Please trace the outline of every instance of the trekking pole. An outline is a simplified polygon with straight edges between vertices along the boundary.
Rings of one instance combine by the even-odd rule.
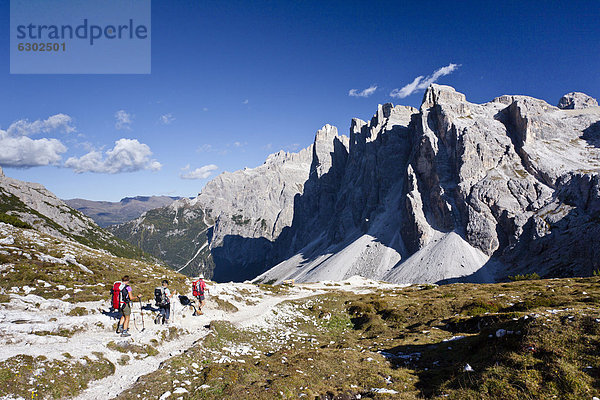
[[[171,307],[172,316],[171,320],[174,324],[175,322],[175,311],[176,305],[173,300],[177,294],[177,292],[174,292],[171,297],[169,304],[169,307]]]
[[[143,313],[141,297],[139,297],[140,308],[140,312],[142,321],[142,328],[141,332],[143,332],[145,330],[145,326],[144,322]]]
[[[137,325],[137,321],[135,315],[135,314],[132,309],[131,315],[133,320],[133,324],[137,332],[138,331],[139,333],[139,327]]]

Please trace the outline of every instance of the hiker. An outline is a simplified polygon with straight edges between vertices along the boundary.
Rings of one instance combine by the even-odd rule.
[[[155,289],[155,298],[156,304],[159,309],[159,313],[156,318],[155,321],[156,324],[160,323],[162,319],[162,324],[169,324],[171,300],[172,294],[168,288],[169,282],[165,279],[161,282],[162,286]]]
[[[121,314],[116,333],[125,336],[131,336],[129,333],[129,327],[131,312],[131,300],[133,296],[132,289],[129,285],[129,277],[127,275],[123,277],[121,282],[116,282],[113,286],[113,307],[116,305]],[[136,297],[141,298],[141,294]]]
[[[197,311],[195,311],[193,315],[203,315],[202,308],[205,304],[205,291],[210,291],[206,286],[206,284],[203,279],[204,279],[204,275],[200,274],[197,280],[192,283],[192,293],[198,302],[198,306]]]

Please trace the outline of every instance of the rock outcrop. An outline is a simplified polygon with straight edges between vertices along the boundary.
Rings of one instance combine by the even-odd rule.
[[[199,240],[196,247],[208,251],[202,265],[219,280],[245,279],[263,270],[257,281],[344,279],[356,274],[371,278],[404,283],[417,282],[494,281],[512,274],[534,272],[544,276],[588,275],[600,266],[599,236],[600,109],[585,95],[569,94],[559,108],[528,96],[501,96],[485,104],[469,103],[464,95],[447,86],[431,85],[426,92],[420,109],[382,104],[369,122],[352,119],[349,138],[338,135],[335,128],[327,125],[317,132],[314,144],[297,155],[277,154],[259,168],[221,175],[210,183],[192,202],[206,218],[206,241]]]
[[[567,94],[566,94],[559,100],[558,107],[562,109],[582,109],[590,107],[598,107],[598,101],[590,96],[580,92],[572,92]]]

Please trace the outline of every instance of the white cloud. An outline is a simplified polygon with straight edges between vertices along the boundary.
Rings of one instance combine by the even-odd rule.
[[[32,122],[26,119],[16,121],[9,126],[7,130],[0,130],[0,165],[21,168],[26,168],[38,166],[55,165],[61,161],[63,153],[67,152],[67,148],[60,140],[53,138],[48,138],[32,139],[29,136],[41,133],[48,133],[54,131],[61,131],[65,133],[71,133],[76,131],[72,124],[72,118],[65,114],[56,114],[44,120],[36,120]]]
[[[243,101],[242,104],[248,104],[249,102],[249,100],[247,99]]]
[[[198,148],[197,151],[198,152],[200,153],[205,152],[210,152],[214,151],[214,149],[212,145],[208,144],[204,144]]]
[[[132,123],[132,115],[123,110],[119,110],[114,115],[116,120],[115,124],[115,128],[119,130],[124,129],[130,129],[130,127]]]
[[[211,174],[215,170],[219,168],[213,164],[209,164],[188,172],[180,175],[181,179],[207,179]],[[181,170],[185,171],[189,170],[189,163],[185,168]]]
[[[373,85],[359,92],[357,89],[351,89],[348,94],[349,96],[354,97],[368,97],[372,95],[377,89],[377,85]]]
[[[45,120],[38,120],[30,122],[26,119],[16,121],[10,125],[6,132],[11,136],[28,136],[40,133],[47,133],[56,130],[62,130],[66,133],[71,133],[75,131],[75,128],[71,125],[72,121],[71,117],[65,114],[56,114]]]
[[[400,89],[394,89],[390,94],[391,97],[400,98],[404,98],[420,90],[424,90],[430,85],[438,80],[440,77],[448,75],[456,70],[461,65],[452,63],[444,67],[439,68],[430,75],[426,77],[422,76],[418,76],[410,83],[406,85]]]
[[[169,113],[161,116],[160,116],[159,120],[161,123],[166,125],[169,124],[175,120],[175,119],[171,113]]]
[[[38,166],[42,166],[59,163],[62,153],[67,151],[66,146],[56,139],[43,138],[34,140],[26,136],[12,136],[6,131],[0,130],[0,149],[3,149],[0,153],[0,165],[13,167],[26,168]]]
[[[123,138],[116,141],[114,147],[103,154],[101,151],[94,150],[79,158],[71,157],[65,162],[65,166],[69,168],[73,168],[76,173],[91,172],[112,174],[126,172],[132,172],[142,170],[159,170],[162,166],[158,161],[151,159],[152,152],[148,146],[135,139],[127,139]]]

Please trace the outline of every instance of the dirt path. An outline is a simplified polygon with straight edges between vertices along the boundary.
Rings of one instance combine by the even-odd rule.
[[[208,324],[214,320],[226,320],[240,327],[259,326],[269,329],[272,325],[272,310],[284,301],[304,298],[324,293],[331,290],[346,290],[358,293],[368,292],[371,286],[381,286],[381,283],[352,278],[343,283],[326,282],[297,285],[290,287],[261,287],[255,284],[241,283],[211,284],[205,315],[193,317],[189,308],[174,302],[170,326],[154,325],[152,311],[144,311],[145,328],[142,332],[140,304],[134,304],[130,330],[133,336],[125,338],[115,334],[114,327],[117,321],[113,316],[106,313],[107,302],[102,301],[72,304],[58,299],[46,299],[33,295],[11,295],[11,301],[0,306],[0,362],[19,355],[44,356],[49,360],[66,361],[67,369],[87,358],[93,361],[100,354],[115,366],[115,373],[107,377],[88,383],[88,388],[80,393],[75,399],[112,399],[134,385],[139,378],[158,369],[163,362],[187,350],[209,333]],[[135,347],[123,354],[120,350],[127,349],[128,345],[153,346],[159,353],[150,357],[144,352],[136,352]],[[163,340],[171,327],[177,328],[178,334],[170,341]],[[236,309],[236,312],[227,312],[223,309]],[[83,308],[84,313],[72,313]],[[123,360],[124,355],[128,356],[129,360]]]
[[[132,386],[142,376],[152,372],[159,368],[160,364],[164,361],[183,352],[199,340],[206,336],[209,332],[206,326],[211,320],[226,320],[236,324],[243,324],[252,320],[259,321],[276,306],[284,301],[303,298],[320,293],[302,288],[298,288],[291,293],[279,296],[267,295],[259,299],[258,303],[240,308],[238,312],[228,313],[214,309],[207,309],[203,316],[185,318],[192,321],[196,329],[196,334],[187,334],[174,341],[166,343],[159,348],[159,355],[138,360],[132,359],[128,365],[122,366],[116,364],[115,374],[100,380],[91,382],[88,388],[74,399],[81,400],[104,400],[113,398]],[[175,310],[181,316],[181,307]],[[190,326],[187,321],[183,325]],[[178,321],[172,325],[177,326]]]

